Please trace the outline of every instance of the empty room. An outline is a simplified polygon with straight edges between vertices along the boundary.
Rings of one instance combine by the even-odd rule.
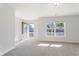
[[[0,56],[79,56],[79,3],[0,3]]]

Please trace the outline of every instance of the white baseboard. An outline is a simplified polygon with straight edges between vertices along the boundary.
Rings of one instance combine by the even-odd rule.
[[[18,42],[15,44],[15,47],[24,42],[25,41],[27,40],[23,40]]]
[[[49,40],[39,40],[39,42],[58,42],[62,43],[60,42],[67,43],[78,43],[79,45],[79,41],[61,41]]]
[[[2,56],[15,48],[15,46],[12,47],[5,51],[0,54],[0,56]]]
[[[15,46],[17,46],[26,40],[23,40],[19,42],[14,45],[14,46],[3,52],[1,52],[0,56],[2,56],[15,48],[17,47]]]

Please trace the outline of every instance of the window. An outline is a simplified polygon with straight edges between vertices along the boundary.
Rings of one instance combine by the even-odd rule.
[[[53,23],[48,23],[47,26],[47,35],[51,35],[49,36],[54,35],[54,23],[52,22]]]
[[[56,23],[55,24],[56,28],[55,26],[56,31],[56,33],[55,31],[56,36],[64,36],[64,32],[65,28],[64,27],[64,23],[58,23],[60,22]]]
[[[47,36],[64,36],[65,34],[65,23],[63,22],[51,22],[47,24],[46,27]]]

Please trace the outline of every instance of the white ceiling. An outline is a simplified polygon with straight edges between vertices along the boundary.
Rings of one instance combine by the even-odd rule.
[[[18,17],[22,18],[23,19],[35,19],[39,17],[48,16],[61,16],[74,15],[79,15],[79,4],[77,3],[64,3],[57,5],[56,5],[53,3],[15,3],[13,4],[14,3],[10,4],[15,10],[15,16]]]

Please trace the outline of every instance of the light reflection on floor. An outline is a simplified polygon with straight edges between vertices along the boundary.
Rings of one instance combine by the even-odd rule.
[[[44,43],[40,43],[38,44],[37,45],[37,46],[44,47],[62,47],[64,45],[60,44],[54,44]]]

